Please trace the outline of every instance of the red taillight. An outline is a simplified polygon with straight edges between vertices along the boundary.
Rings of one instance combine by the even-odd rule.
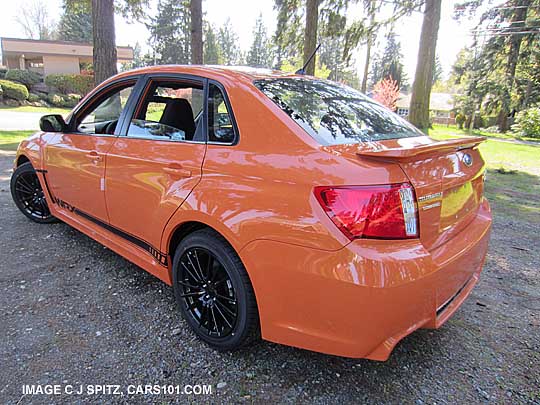
[[[418,237],[418,224],[415,198],[412,186],[408,183],[371,186],[315,187],[315,195],[321,205],[335,224],[349,239],[364,238],[395,239],[414,238]]]

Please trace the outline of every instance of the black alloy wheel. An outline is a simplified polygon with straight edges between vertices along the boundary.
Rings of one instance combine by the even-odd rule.
[[[29,161],[16,168],[12,176],[10,185],[12,197],[15,203],[21,212],[30,219],[39,223],[49,223],[57,221],[55,217],[51,215],[44,192],[42,188],[36,173]]]
[[[259,322],[254,293],[246,271],[235,251],[221,236],[210,230],[200,230],[189,235],[182,241],[176,251],[173,264],[173,276],[175,296],[185,319],[193,330],[201,339],[220,350],[233,350],[243,345],[258,334]]]

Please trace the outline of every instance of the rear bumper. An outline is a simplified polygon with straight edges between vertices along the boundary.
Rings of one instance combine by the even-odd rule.
[[[330,354],[348,357],[386,360],[397,343],[404,337],[420,327],[438,328],[458,309],[478,281],[487,250],[491,225],[490,205],[484,199],[475,218],[467,228],[449,242],[432,251],[427,251],[418,240],[392,241],[358,240],[335,252],[330,252],[264,240],[252,241],[240,253],[252,280],[257,298],[263,338],[279,343]]]

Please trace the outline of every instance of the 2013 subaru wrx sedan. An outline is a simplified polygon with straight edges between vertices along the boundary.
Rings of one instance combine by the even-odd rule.
[[[269,71],[197,66],[161,66],[123,73],[108,80],[81,101],[64,122],[61,116],[43,116],[40,131],[20,144],[10,187],[17,207],[29,218],[42,224],[59,219],[86,234],[174,287],[175,295],[187,323],[202,340],[221,350],[236,349],[257,336],[274,342],[341,356],[386,360],[398,341],[418,328],[438,328],[456,311],[477,283],[488,245],[491,222],[490,206],[483,195],[485,164],[477,148],[483,137],[438,141],[427,137],[393,113],[349,87],[311,77]]]

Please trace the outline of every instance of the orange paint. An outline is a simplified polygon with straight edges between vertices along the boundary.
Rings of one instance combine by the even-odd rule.
[[[253,80],[286,75],[259,71],[238,71],[215,67],[160,66],[122,73],[97,88],[83,100],[73,115],[116,82],[134,77],[144,81],[157,74],[181,80],[177,75],[188,75],[191,80],[212,80],[222,85],[230,102],[239,135],[234,145],[200,142],[177,142],[133,138],[121,134],[111,135],[39,133],[22,142],[16,157],[26,156],[36,169],[47,171],[38,175],[53,214],[171,285],[171,258],[175,233],[187,223],[196,222],[211,227],[225,237],[240,256],[250,276],[256,295],[263,339],[334,355],[385,360],[402,337],[421,327],[438,328],[455,312],[477,282],[487,250],[491,224],[490,206],[483,195],[484,163],[476,146],[482,139],[441,143],[425,136],[356,144],[321,146],[253,84]],[[401,240],[349,239],[334,224],[313,193],[316,186],[366,186],[411,183],[418,201],[419,238]],[[462,165],[463,153],[469,153],[473,162],[470,166]],[[133,98],[141,91],[147,86],[135,86]]]

